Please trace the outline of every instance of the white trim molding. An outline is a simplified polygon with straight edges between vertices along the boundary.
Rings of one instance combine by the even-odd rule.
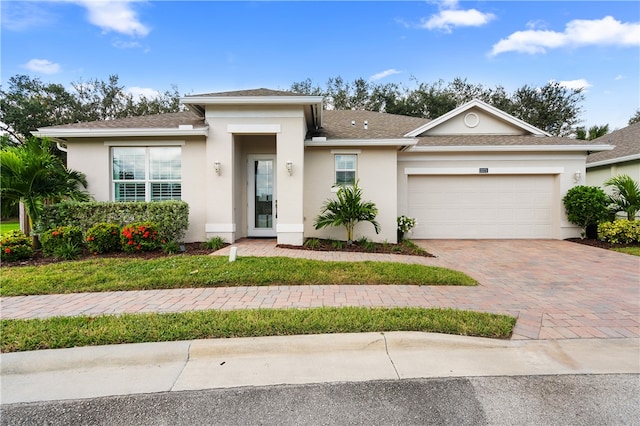
[[[484,168],[482,167],[448,168],[418,167],[420,168],[404,168],[404,175],[493,175],[513,175],[522,174],[529,175],[550,174],[555,175],[564,173],[564,167],[488,167]]]
[[[102,129],[97,128],[87,129],[50,129],[42,128],[30,133],[37,137],[50,137],[55,139],[66,138],[95,137],[136,137],[147,136],[151,137],[170,136],[208,136],[208,128],[187,129],[171,128],[134,128]]]
[[[362,150],[358,149],[333,149],[329,152],[331,152],[331,154],[347,154],[358,155],[362,153]]]
[[[449,146],[432,146],[422,145],[411,148],[408,152],[563,152],[579,151],[586,152],[607,151],[614,148],[610,145],[544,145],[473,145],[461,146],[457,145]]]
[[[205,233],[231,233],[236,232],[236,225],[233,223],[226,224],[222,223],[214,223],[216,224],[207,223],[205,226]]]
[[[248,134],[261,134],[268,133],[266,134],[281,133],[281,125],[277,124],[227,124],[227,133]]]
[[[105,146],[116,147],[130,147],[137,146],[135,147],[144,146],[184,146],[186,141],[105,141],[104,144]]]
[[[401,147],[408,146],[414,146],[418,143],[418,139],[412,139],[406,138],[408,139],[335,139],[323,141],[315,140],[305,140],[305,147],[328,147],[351,146],[376,147],[397,146]]]

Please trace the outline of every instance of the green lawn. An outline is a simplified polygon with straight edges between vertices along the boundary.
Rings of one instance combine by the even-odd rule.
[[[612,250],[632,255],[639,256],[640,256],[640,247],[624,247],[622,248],[613,248]]]
[[[495,338],[509,338],[517,320],[509,316],[448,309],[347,307],[343,308],[275,309],[224,311],[198,311],[163,314],[130,314],[115,316],[83,317],[58,317],[46,319],[2,320],[1,351],[8,352],[114,344],[188,340],[193,339],[341,333],[400,331],[420,331]]]
[[[38,266],[2,268],[2,283],[0,295],[5,296],[156,289],[208,287],[290,285],[386,284],[427,285],[478,285],[475,280],[461,272],[444,268],[394,262],[330,262],[282,257],[242,257],[234,262],[229,262],[226,256],[185,256],[177,255],[156,259],[106,258],[57,263]]]
[[[12,219],[10,220],[2,220],[0,223],[0,235],[4,234],[11,231],[20,229],[19,222],[17,219]]]

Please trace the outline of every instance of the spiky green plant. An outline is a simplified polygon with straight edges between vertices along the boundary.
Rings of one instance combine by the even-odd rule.
[[[613,207],[612,210],[616,212],[625,212],[627,215],[627,219],[631,221],[635,220],[636,213],[640,210],[640,187],[637,182],[633,180],[630,176],[624,174],[615,176],[607,180],[603,185],[612,187],[612,195],[609,196],[608,199]]]

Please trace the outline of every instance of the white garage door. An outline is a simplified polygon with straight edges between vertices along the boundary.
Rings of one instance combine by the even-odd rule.
[[[417,219],[418,224],[410,238],[437,238],[478,239],[553,238],[554,175],[493,175],[419,176],[409,176],[409,215]]]

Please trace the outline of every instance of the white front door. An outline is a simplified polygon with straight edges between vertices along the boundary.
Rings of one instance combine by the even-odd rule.
[[[276,161],[276,156],[272,154],[264,155],[248,155],[248,210],[247,214],[248,224],[248,237],[276,237],[277,206],[276,195],[276,175],[275,171]]]

